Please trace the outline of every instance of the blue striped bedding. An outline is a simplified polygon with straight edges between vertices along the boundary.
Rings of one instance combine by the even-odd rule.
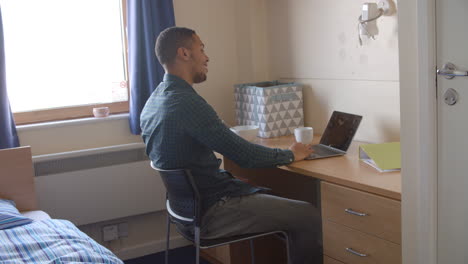
[[[6,229],[31,223],[33,220],[29,218],[25,217],[18,212],[20,211],[17,210],[15,202],[11,200],[1,199],[0,200],[0,230]]]
[[[96,242],[84,233],[80,231],[77,227],[67,220],[51,219],[47,219],[8,229],[0,230],[0,263],[4,264],[23,263],[108,263],[112,264],[117,263],[122,264],[123,262],[119,259],[110,251]]]

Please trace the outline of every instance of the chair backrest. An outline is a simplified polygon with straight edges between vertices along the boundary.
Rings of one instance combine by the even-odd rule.
[[[167,191],[167,198],[170,206],[170,210],[179,216],[193,219],[199,227],[200,213],[200,205],[199,207],[200,195],[198,189],[196,186],[191,173],[189,169],[174,169],[168,170],[157,168],[151,163],[151,167],[159,172]]]

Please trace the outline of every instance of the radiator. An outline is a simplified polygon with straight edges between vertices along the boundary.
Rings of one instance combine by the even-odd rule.
[[[129,144],[43,155],[33,156],[36,189],[40,209],[45,211],[55,218],[71,220],[75,225],[82,225],[157,211],[165,209],[165,188],[157,172],[151,169],[149,161],[144,151],[144,144],[140,143]]]

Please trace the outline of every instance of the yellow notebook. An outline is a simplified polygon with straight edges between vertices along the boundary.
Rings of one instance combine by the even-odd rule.
[[[374,144],[370,144],[360,145],[359,150],[360,159],[367,164],[368,164],[375,168],[381,172],[393,171],[397,171],[401,169],[401,157],[400,142],[389,142],[391,143]]]

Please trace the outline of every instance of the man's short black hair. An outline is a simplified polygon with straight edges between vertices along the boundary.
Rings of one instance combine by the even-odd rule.
[[[189,48],[191,47],[193,39],[193,35],[197,33],[193,30],[188,28],[182,27],[171,27],[162,31],[159,35],[157,39],[155,47],[155,51],[160,63],[163,65],[167,65],[172,63],[176,56],[178,48],[182,47]]]

